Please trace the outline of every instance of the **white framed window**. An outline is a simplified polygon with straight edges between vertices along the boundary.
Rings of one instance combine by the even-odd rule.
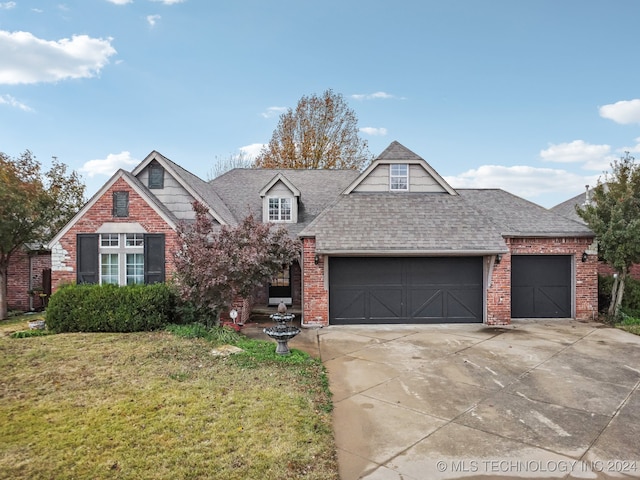
[[[409,169],[407,164],[390,164],[390,191],[408,191],[409,187]]]
[[[103,247],[119,247],[119,234],[101,234],[100,239],[100,245]]]
[[[292,220],[292,198],[269,198],[268,208],[269,214],[269,221],[276,222],[284,222]]]
[[[100,284],[119,284],[119,255],[116,253],[102,253],[100,256]]]
[[[99,249],[100,267],[100,274],[99,283],[104,284],[131,285],[131,284],[144,283],[144,234],[140,233],[107,233],[100,235]]]
[[[134,233],[130,234],[125,234],[125,247],[141,247],[143,246],[144,238],[144,234],[140,233]]]
[[[126,253],[126,285],[139,284],[144,284],[144,253]]]

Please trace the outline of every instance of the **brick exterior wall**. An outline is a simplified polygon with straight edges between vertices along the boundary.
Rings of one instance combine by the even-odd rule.
[[[303,320],[306,325],[328,325],[329,319],[329,293],[324,284],[324,257],[320,256],[320,260],[316,266],[315,261],[315,250],[316,242],[314,238],[303,238],[303,267],[302,265],[303,279]]]
[[[510,253],[502,255],[500,263],[494,265],[487,293],[486,305],[487,309],[486,323],[490,325],[506,325],[511,323],[511,254],[573,255],[575,268],[575,319],[589,322],[597,317],[598,296],[597,285],[598,262],[596,254],[589,254],[586,262],[582,262],[582,253],[588,251],[593,239],[587,238],[506,238]],[[324,269],[325,271],[324,259],[321,254],[319,263],[315,266],[315,239],[306,237],[303,241],[303,316],[305,324],[328,325],[329,292],[325,287]]]
[[[55,291],[62,283],[76,283],[76,234],[96,233],[103,223],[126,223],[137,222],[149,233],[165,233],[165,278],[169,279],[174,271],[174,254],[178,246],[178,238],[176,233],[165,221],[124,179],[120,178],[106,191],[60,240],[57,244],[52,246],[52,290]],[[124,218],[112,216],[113,199],[112,195],[114,191],[129,191],[129,216]]]
[[[511,254],[530,255],[534,254],[555,255],[573,255],[575,268],[575,296],[573,300],[575,307],[575,319],[585,321],[597,319],[598,298],[597,283],[598,264],[597,255],[588,255],[587,262],[582,262],[582,253],[588,250],[594,239],[588,238],[506,238],[510,253],[503,255],[500,263],[494,266],[491,282],[487,294],[487,323],[495,325],[511,323]]]
[[[44,299],[38,295],[33,295],[33,301],[30,303],[30,297],[29,290],[38,287],[47,289],[43,282],[43,270],[51,268],[51,256],[50,252],[28,252],[23,249],[19,249],[12,255],[10,260],[7,281],[8,305],[10,310],[28,311],[32,309],[37,310],[41,310],[44,306]]]

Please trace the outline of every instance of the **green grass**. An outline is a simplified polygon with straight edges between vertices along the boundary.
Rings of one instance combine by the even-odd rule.
[[[0,478],[23,479],[31,478],[154,479],[194,478],[199,479],[338,479],[337,467],[331,421],[331,402],[324,368],[320,362],[295,349],[288,357],[276,356],[273,342],[250,340],[236,333],[202,331],[197,334],[188,328],[163,332],[120,334],[64,334],[24,338],[9,338],[12,333],[23,330],[31,317],[0,322],[0,439]],[[213,356],[212,349],[221,343],[234,343],[245,351],[226,357]]]

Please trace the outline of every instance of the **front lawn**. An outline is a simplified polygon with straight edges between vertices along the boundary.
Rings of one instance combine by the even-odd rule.
[[[322,363],[298,352],[286,359],[276,357],[274,342],[245,341],[245,353],[223,357],[214,355],[212,342],[199,338],[185,338],[166,332],[119,334],[64,334],[10,339],[11,332],[26,329],[26,319],[0,322],[0,478],[174,479],[178,478],[217,479],[338,479],[330,412],[331,404]]]

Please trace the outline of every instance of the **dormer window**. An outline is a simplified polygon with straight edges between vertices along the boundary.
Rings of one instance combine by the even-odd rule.
[[[409,170],[407,164],[390,164],[390,191],[408,191],[409,185]]]
[[[292,198],[269,198],[268,210],[269,212],[269,221],[274,222],[287,222],[292,220]]]

